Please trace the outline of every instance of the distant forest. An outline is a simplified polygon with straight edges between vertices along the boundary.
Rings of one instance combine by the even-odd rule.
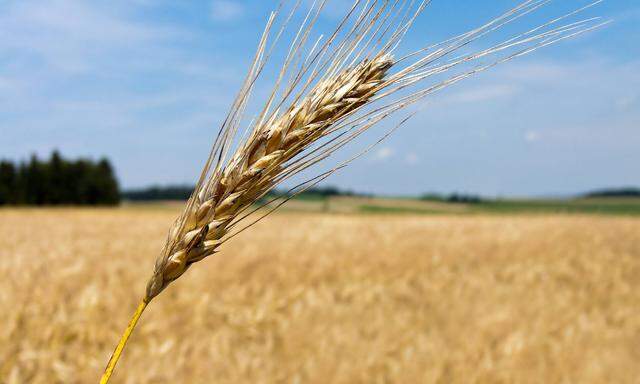
[[[585,197],[640,197],[640,189],[631,187],[625,187],[627,188],[609,189],[604,189],[591,192],[586,194]]]
[[[124,200],[137,201],[150,201],[173,200],[185,200],[189,198],[194,188],[193,186],[154,186],[140,189],[122,191],[122,197]]]
[[[420,197],[421,200],[442,202],[453,203],[457,203],[474,204],[483,202],[485,199],[477,195],[461,193],[455,193],[446,195],[435,193],[429,193],[425,194]]]
[[[180,200],[185,200],[189,198],[194,188],[193,186],[155,186],[146,188],[124,191],[122,195],[123,200],[138,201]],[[323,198],[333,196],[365,196],[362,194],[357,194],[351,191],[341,190],[335,187],[328,186],[326,187],[319,187],[311,188],[300,194],[299,197],[308,199],[319,198]],[[269,193],[266,198],[284,197],[288,194],[284,191],[274,190]]]
[[[106,158],[95,161],[87,159],[66,160],[55,150],[48,160],[40,160],[34,155],[26,162],[15,163],[4,160],[0,161],[0,205],[117,205],[121,199],[117,180],[114,173],[113,168]]]

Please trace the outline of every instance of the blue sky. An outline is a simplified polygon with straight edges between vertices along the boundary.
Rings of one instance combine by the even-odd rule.
[[[33,152],[46,157],[55,147],[67,156],[108,156],[114,163],[124,188],[154,184],[193,183],[207,155],[212,139],[240,85],[273,2],[228,0],[186,1],[143,0],[87,1],[0,0],[0,158],[23,159]],[[360,191],[393,194],[415,194],[428,191],[461,191],[504,196],[567,194],[607,186],[640,185],[640,4],[635,0],[610,0],[587,13],[615,20],[603,30],[536,52],[456,85],[427,99],[422,112],[376,149],[327,181],[331,184]],[[517,1],[434,0],[405,39],[404,50],[427,45],[472,28],[514,5]],[[586,2],[558,0],[522,24],[535,24]],[[336,19],[348,1],[335,0],[318,25],[324,32]],[[372,141],[375,132],[362,139]]]

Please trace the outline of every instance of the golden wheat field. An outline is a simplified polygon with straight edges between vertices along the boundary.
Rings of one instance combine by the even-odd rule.
[[[222,252],[197,265],[150,304],[116,370],[112,383],[640,383],[640,219],[597,216],[407,216],[339,214],[278,213],[223,246]],[[176,209],[127,207],[115,209],[0,209],[0,383],[95,383],[141,295]]]

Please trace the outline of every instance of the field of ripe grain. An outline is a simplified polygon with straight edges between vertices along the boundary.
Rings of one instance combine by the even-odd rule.
[[[640,218],[606,216],[415,216],[282,213],[271,217],[224,246],[221,253],[195,266],[149,305],[117,369],[112,383],[640,383]],[[128,207],[117,209],[40,209],[0,210],[0,383],[96,383],[114,346],[137,303],[176,210]]]

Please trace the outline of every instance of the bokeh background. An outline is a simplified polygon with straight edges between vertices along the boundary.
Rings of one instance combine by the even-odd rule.
[[[154,301],[145,314],[112,380],[119,383],[639,383],[640,375],[640,150],[640,6],[633,0],[606,1],[585,12],[584,17],[600,16],[614,22],[601,29],[544,49],[434,94],[418,106],[421,112],[371,152],[223,246],[221,253],[198,264]],[[240,85],[273,2],[229,0],[179,1],[0,1],[0,309],[0,383],[96,383],[116,342],[139,300],[170,225],[181,210],[206,159],[212,141]],[[406,38],[401,49],[407,52],[474,28],[516,4],[514,0],[485,1],[432,1]],[[507,30],[507,35],[588,3],[579,1],[556,1]],[[328,32],[352,2],[332,0],[319,20],[318,31]],[[391,127],[383,124],[361,138],[368,145]],[[258,100],[267,88],[257,88]]]

